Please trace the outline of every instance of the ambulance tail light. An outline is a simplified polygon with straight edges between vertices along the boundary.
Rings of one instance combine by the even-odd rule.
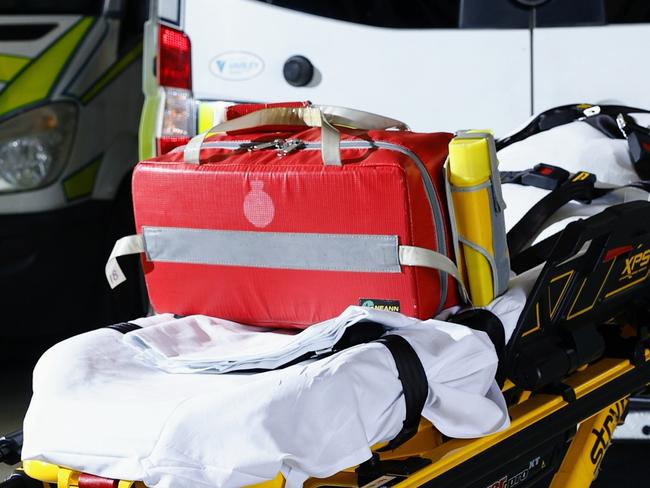
[[[188,142],[192,136],[196,134],[196,103],[190,91],[173,88],[163,88],[164,98],[162,121],[159,132],[159,136],[156,140],[156,149],[157,155],[165,154],[175,148]]]
[[[157,70],[159,86],[172,87],[191,90],[192,86],[191,79],[191,48],[190,41],[186,34],[182,32],[163,25],[159,25],[158,34]]]

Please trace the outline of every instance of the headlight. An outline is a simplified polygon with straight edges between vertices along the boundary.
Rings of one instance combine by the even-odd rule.
[[[58,103],[37,108],[18,115],[0,124],[0,192],[27,190],[44,186],[52,182],[60,173],[66,163],[76,127],[76,109],[72,104]]]

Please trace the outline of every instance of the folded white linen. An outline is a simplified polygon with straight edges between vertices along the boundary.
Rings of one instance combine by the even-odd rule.
[[[165,371],[172,373],[192,373],[200,371],[220,373],[245,370],[259,370],[276,369],[308,354],[328,352],[338,342],[349,327],[366,320],[380,323],[389,330],[415,324],[419,320],[401,315],[363,307],[351,306],[338,317],[316,324],[298,332],[279,329],[265,329],[242,325],[221,319],[199,315],[167,320],[153,326],[133,331],[124,335],[124,342],[137,350],[137,357]]]
[[[121,333],[108,328],[73,337],[53,347],[39,360],[34,373],[33,396],[24,424],[25,442],[22,458],[41,460],[111,478],[138,479],[155,488],[186,486],[201,487],[239,487],[273,478],[279,470],[288,478],[287,487],[300,486],[307,476],[326,476],[370,458],[370,445],[393,438],[401,428],[405,413],[402,386],[390,352],[378,342],[355,346],[321,360],[297,364],[283,369],[255,374],[168,374],[136,359],[132,348],[124,344]],[[426,372],[429,390],[423,414],[444,434],[453,437],[479,437],[506,427],[509,421],[503,397],[493,381],[498,359],[487,335],[456,324],[431,320],[413,322],[390,332],[405,337],[418,354]],[[169,314],[136,321],[144,327],[169,320]],[[398,314],[382,312],[387,321]]]

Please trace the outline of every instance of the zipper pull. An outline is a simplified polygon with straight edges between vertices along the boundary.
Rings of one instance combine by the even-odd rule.
[[[295,139],[288,139],[280,146],[278,148],[277,156],[282,157],[287,155],[295,151],[304,147],[305,145],[303,141]]]
[[[255,143],[251,142],[244,142],[239,145],[239,147],[237,147],[237,151],[251,151],[255,145]]]
[[[254,143],[246,149],[250,152],[259,150],[272,149],[278,149],[282,147],[285,141],[281,139],[276,139],[272,141],[263,142],[259,143]]]

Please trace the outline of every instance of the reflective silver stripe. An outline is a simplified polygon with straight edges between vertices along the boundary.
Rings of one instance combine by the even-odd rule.
[[[398,252],[398,236],[384,235],[285,233],[174,228],[170,227],[143,227],[143,235],[147,257],[150,261],[239,266],[267,268],[363,272],[380,272],[397,273],[401,271]]]
[[[492,276],[493,292],[493,297],[497,297],[500,293],[499,292],[499,278],[496,272],[497,270],[497,266],[494,257],[488,250],[481,246],[473,242],[466,239],[461,235],[459,238],[459,242],[468,247],[472,249],[483,256],[488,262]]]
[[[509,253],[507,245],[507,236],[505,226],[504,212],[503,207],[501,211],[494,209],[494,213],[492,219],[492,245],[494,253],[494,260],[496,268],[494,272],[496,279],[494,284],[495,288],[495,297],[503,294],[507,290],[510,274],[510,264]],[[496,201],[495,197],[491,193],[495,190],[492,186],[489,190],[491,199],[493,206]],[[500,185],[499,181],[496,185]]]
[[[460,255],[459,234],[454,209],[451,188],[451,184],[449,180],[449,155],[447,158],[443,166],[445,187],[447,198],[447,204],[451,235],[452,240],[452,244],[454,247],[454,255],[458,258]],[[464,282],[462,276],[458,279],[458,283],[462,283],[464,288],[465,288],[469,285]]]
[[[469,186],[460,186],[450,185],[450,190],[454,192],[473,192],[482,189],[491,187],[492,185],[491,179],[487,179],[486,181],[477,185]]]

